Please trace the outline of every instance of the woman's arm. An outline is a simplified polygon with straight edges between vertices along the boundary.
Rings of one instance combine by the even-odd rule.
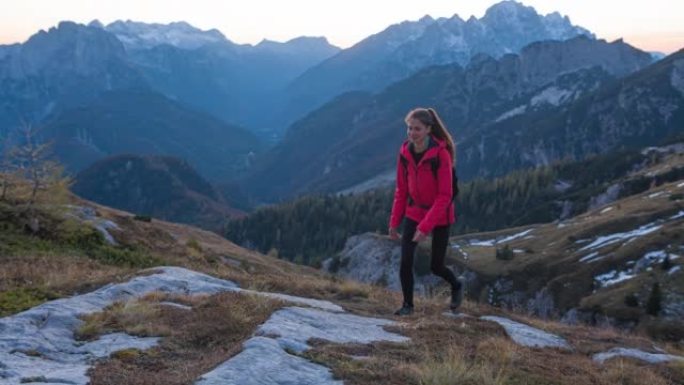
[[[404,216],[407,202],[408,190],[407,171],[401,161],[401,154],[397,157],[396,178],[396,184],[392,208],[389,225],[389,229],[395,229],[399,227]]]

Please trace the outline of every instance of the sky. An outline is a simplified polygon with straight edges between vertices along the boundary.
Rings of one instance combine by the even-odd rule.
[[[346,48],[373,34],[381,31],[390,25],[406,20],[414,21],[425,15],[436,17],[450,17],[457,14],[465,20],[472,15],[479,18],[483,16],[487,8],[499,1],[472,0],[238,0],[6,0],[0,0],[0,44],[22,42],[41,29],[47,30],[65,19],[85,24],[96,18],[105,24],[118,20],[131,20],[152,23],[167,23],[175,21],[185,21],[203,30],[216,28],[233,42],[255,44],[264,39],[284,41],[300,36],[325,36],[331,44]],[[684,0],[524,0],[523,4],[534,7],[541,15],[556,11],[570,17],[573,24],[587,28],[601,38],[610,41],[620,38],[641,49],[669,53],[684,48]]]

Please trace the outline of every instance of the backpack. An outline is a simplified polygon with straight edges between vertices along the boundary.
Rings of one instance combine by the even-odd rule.
[[[455,167],[452,167],[452,196],[451,200],[454,201],[457,196],[459,192],[458,183],[458,179]],[[437,179],[437,173],[439,168],[440,162],[439,157],[434,157],[429,160],[434,178]],[[400,160],[404,168],[405,177],[408,172],[407,166],[408,160],[400,153]],[[410,196],[409,197],[410,200],[414,200]]]

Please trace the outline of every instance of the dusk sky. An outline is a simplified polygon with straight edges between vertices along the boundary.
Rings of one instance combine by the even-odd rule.
[[[300,36],[325,36],[332,44],[346,48],[392,24],[407,20],[416,20],[427,14],[433,17],[450,17],[457,14],[465,20],[472,15],[480,18],[487,8],[498,1],[473,0],[449,1],[441,0],[395,1],[356,0],[334,1],[308,0],[243,0],[239,1],[199,0],[186,1],[176,0],[2,0],[0,17],[0,44],[23,42],[37,31],[55,26],[59,21],[68,20],[86,24],[95,18],[106,24],[119,19],[160,23],[185,21],[203,30],[217,28],[232,42],[256,44],[264,38],[281,42]],[[539,13],[545,14],[555,11],[568,16],[574,24],[587,28],[599,37],[611,41],[622,36],[628,43],[645,50],[670,53],[684,47],[684,0],[621,1],[615,0],[526,0],[523,4],[534,7]]]

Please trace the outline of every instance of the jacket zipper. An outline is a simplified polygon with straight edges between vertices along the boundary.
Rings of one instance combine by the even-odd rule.
[[[416,192],[419,192],[418,183],[418,177],[419,165],[425,161],[425,155],[419,162],[415,164],[415,179]],[[418,199],[415,199],[415,204],[424,210],[426,205],[420,204],[418,203]]]

